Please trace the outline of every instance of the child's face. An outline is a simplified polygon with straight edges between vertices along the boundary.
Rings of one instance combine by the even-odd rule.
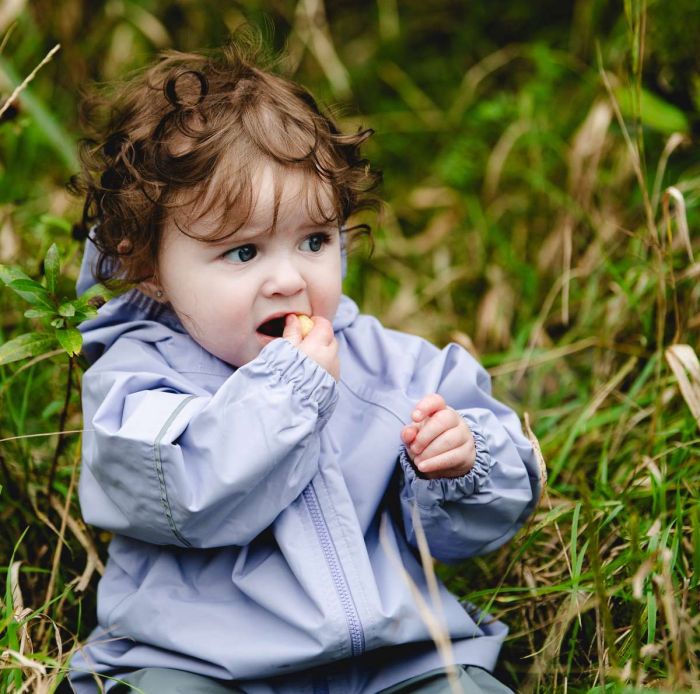
[[[201,241],[181,232],[176,225],[177,213],[169,216],[165,223],[158,259],[158,278],[166,297],[192,337],[208,351],[234,366],[241,366],[255,358],[266,344],[281,334],[284,316],[289,313],[317,315],[333,320],[341,296],[341,254],[338,224],[320,225],[311,219],[307,210],[303,174],[290,173],[285,179],[275,230],[270,233],[273,219],[273,179],[269,169],[263,169],[258,179],[258,197],[249,220],[241,229],[225,240],[214,243]],[[222,222],[218,212],[211,211],[187,227],[187,234],[207,236]]]

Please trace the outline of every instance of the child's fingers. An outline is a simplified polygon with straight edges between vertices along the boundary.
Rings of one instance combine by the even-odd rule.
[[[317,342],[321,344],[330,344],[335,338],[332,323],[324,317],[315,315],[311,317],[314,325],[312,329],[307,335],[305,339]]]
[[[285,339],[291,342],[293,346],[298,347],[302,340],[302,334],[300,321],[295,314],[287,314],[285,321],[285,325],[282,336]]]
[[[435,438],[424,448],[420,454],[413,457],[416,464],[447,452],[453,449],[458,448],[469,441],[468,432],[461,427],[453,427],[440,434]]]
[[[471,456],[471,450],[469,444],[464,445],[418,463],[414,463],[421,473],[430,478],[445,477],[449,478],[461,476],[468,473],[473,468],[473,459]]]
[[[338,381],[340,376],[339,351],[338,343],[334,336],[332,324],[327,319],[320,316],[313,316],[314,327],[298,345],[299,349],[316,362],[327,371]],[[301,336],[301,328],[300,321],[295,317],[299,325],[299,333]]]
[[[417,404],[412,414],[412,419],[416,422],[422,421],[436,412],[445,408],[446,406],[445,400],[438,394],[431,394],[422,398]]]
[[[420,455],[430,443],[444,432],[457,426],[460,422],[461,418],[459,414],[450,408],[446,408],[436,412],[429,418],[422,423],[423,425],[411,446],[411,451],[413,455]]]
[[[418,432],[418,428],[415,424],[405,425],[401,431],[401,438],[403,443],[407,448],[412,443],[416,436]]]

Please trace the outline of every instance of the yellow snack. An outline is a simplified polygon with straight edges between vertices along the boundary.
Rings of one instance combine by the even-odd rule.
[[[296,314],[300,322],[301,330],[302,334],[302,338],[306,337],[312,329],[314,325],[313,321],[306,315],[302,314]]]

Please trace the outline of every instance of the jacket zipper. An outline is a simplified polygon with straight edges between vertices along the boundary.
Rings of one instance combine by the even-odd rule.
[[[344,574],[327,525],[324,518],[316,493],[311,483],[301,492],[308,508],[321,545],[322,550],[330,570],[344,613],[348,627],[351,643],[351,655],[356,656],[362,654],[365,648],[365,642],[363,630],[357,610]]]

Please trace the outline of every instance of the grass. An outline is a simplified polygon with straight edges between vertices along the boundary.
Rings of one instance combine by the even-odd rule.
[[[338,4],[309,22],[309,2],[219,10],[208,2],[186,7],[166,0],[91,13],[77,0],[59,10],[23,11],[2,50],[0,93],[9,94],[59,40],[63,48],[26,89],[13,118],[0,124],[0,263],[18,264],[31,278],[42,278],[41,262],[54,240],[63,252],[56,293],[70,298],[81,251],[68,232],[79,211],[60,185],[71,172],[64,145],[74,137],[75,76],[110,77],[145,60],[159,39],[186,48],[221,42],[221,28],[267,13],[278,27],[273,42],[287,39],[297,76],[329,102],[343,101],[346,127],[369,123],[377,132],[368,154],[385,172],[385,207],[375,224],[375,251],[353,253],[345,290],[387,325],[426,336],[437,344],[455,341],[477,354],[492,373],[496,395],[527,415],[548,466],[549,484],[536,514],[515,541],[492,555],[436,570],[458,595],[488,609],[512,627],[497,674],[521,692],[699,691],[700,638],[700,377],[697,362],[700,292],[697,236],[700,171],[692,150],[694,112],[660,97],[653,77],[671,49],[658,43],[672,17],[658,3],[628,2],[614,11],[597,2],[572,14],[539,15],[514,1],[499,16],[441,1],[424,10],[422,3],[381,1],[353,8]],[[80,443],[79,359],[66,398],[69,360],[64,350],[54,349],[0,369],[0,559],[5,583],[0,606],[0,691],[53,691],[70,654],[94,623],[95,588],[108,536],[82,525],[74,494]],[[0,343],[42,326],[22,315],[27,306],[8,291],[0,291]],[[82,13],[82,39],[65,16]],[[670,84],[693,75],[669,74]]]

